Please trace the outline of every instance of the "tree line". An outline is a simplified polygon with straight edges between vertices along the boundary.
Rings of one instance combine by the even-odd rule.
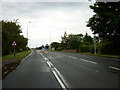
[[[109,54],[120,55],[120,2],[95,2],[94,5],[90,5],[90,7],[93,11],[95,13],[88,21],[86,26],[89,27],[95,36],[97,35],[99,37],[95,37],[96,39],[97,53],[105,54]],[[56,48],[55,49],[55,50],[70,49],[77,49],[78,52],[89,52],[93,53],[94,51],[94,42],[93,38],[86,34],[84,37],[82,34],[73,35],[73,34],[67,36],[65,32],[64,37],[63,36],[62,39],[61,43],[55,42],[52,43],[51,46]]]
[[[66,32],[65,32],[63,37],[61,37],[61,42],[60,43],[58,42],[52,42],[51,44],[51,48],[56,48],[54,49],[59,51],[63,50],[67,50],[74,49],[78,52],[87,52],[88,50],[87,51],[85,50],[84,46],[88,46],[92,45],[93,47],[93,38],[89,35],[86,33],[85,35],[81,34],[68,34],[68,36]],[[90,51],[90,48],[89,50]]]
[[[15,41],[17,45],[16,48],[16,52],[24,51],[28,48],[26,46],[27,44],[27,40],[28,42],[27,37],[26,39],[23,35],[19,35],[22,33],[21,27],[18,23],[17,21],[19,20],[7,21],[9,20],[3,20],[1,21],[0,22],[1,24],[2,22],[2,55],[7,55],[13,53],[13,46],[12,45],[13,41]]]

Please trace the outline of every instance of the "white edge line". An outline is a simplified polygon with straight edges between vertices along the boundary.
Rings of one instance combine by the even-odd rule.
[[[120,72],[120,69],[115,67],[110,66],[108,67],[112,69],[119,70]]]
[[[22,59],[20,63],[21,63],[27,58],[31,55],[32,55],[33,51],[31,53],[24,58]],[[16,69],[19,68],[20,64],[16,67]]]
[[[33,52],[31,52],[31,53],[22,59],[21,61],[23,61],[30,56]]]

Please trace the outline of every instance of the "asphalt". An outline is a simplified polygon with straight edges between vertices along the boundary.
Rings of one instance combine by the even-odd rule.
[[[77,53],[56,52],[47,51],[33,51],[31,55],[23,60],[17,68],[17,69],[12,72],[4,79],[3,78],[2,84],[3,88],[61,88],[60,84],[56,78],[57,77],[60,79],[64,86],[65,85],[68,89],[81,88],[119,88],[120,80],[120,71],[119,73],[120,65],[120,59],[109,58],[94,56],[77,54]],[[51,67],[52,64],[52,68],[55,70],[54,73],[59,76],[56,76],[54,75],[50,67]],[[48,64],[47,64],[45,60],[49,61]],[[116,69],[117,67],[117,71]]]
[[[114,69],[113,67],[119,69],[120,61],[119,59],[109,58],[95,56],[85,55],[78,54],[74,53],[58,52],[49,52],[47,51],[43,53],[44,56],[49,59],[52,64],[56,67],[59,72],[61,73],[62,77],[67,85],[68,88],[119,88],[120,80],[120,74],[119,70]]]
[[[37,51],[33,51],[31,55],[23,60],[22,61],[18,67],[17,68],[17,69],[12,72],[4,79],[3,78],[2,84],[2,88],[61,88],[57,80],[54,76],[51,70],[46,63],[44,59]]]

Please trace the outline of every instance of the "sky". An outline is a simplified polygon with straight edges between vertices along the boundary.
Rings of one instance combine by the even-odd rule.
[[[86,27],[87,22],[91,16],[92,17],[94,15],[93,11],[89,8],[89,5],[93,5],[93,2],[88,1],[74,2],[37,2],[39,1],[34,2],[30,1],[31,2],[26,2],[23,0],[22,2],[14,0],[9,0],[9,2],[5,0],[2,3],[2,19],[7,20],[19,19],[18,22],[21,25],[22,35],[24,35],[24,37],[27,37],[27,26],[28,28],[28,36],[29,40],[28,45],[30,47],[39,47],[42,45],[50,44],[52,42],[60,42],[61,40],[61,36],[63,36],[65,31],[68,33],[66,34],[81,34],[85,35],[86,31],[89,35],[93,36],[93,35],[89,27]],[[32,23],[29,23],[30,22]]]

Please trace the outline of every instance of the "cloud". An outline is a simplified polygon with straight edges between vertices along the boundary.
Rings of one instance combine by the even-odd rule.
[[[50,31],[51,33],[51,41],[59,41],[66,30],[68,34],[74,33],[73,34],[81,33],[85,34],[87,30],[87,32],[91,35],[92,35],[92,33],[86,25],[87,24],[86,21],[94,14],[90,8],[89,9],[89,5],[91,5],[91,3],[83,2],[18,2],[4,2],[2,7],[3,19],[6,19],[10,20],[15,19],[19,19],[19,21],[22,27],[23,34],[26,38],[27,22],[32,21],[30,22],[33,22],[28,24],[29,34],[30,37],[29,38],[31,41],[33,47],[37,46],[35,45],[39,46],[42,44],[50,43]],[[29,44],[30,46],[30,43]]]

